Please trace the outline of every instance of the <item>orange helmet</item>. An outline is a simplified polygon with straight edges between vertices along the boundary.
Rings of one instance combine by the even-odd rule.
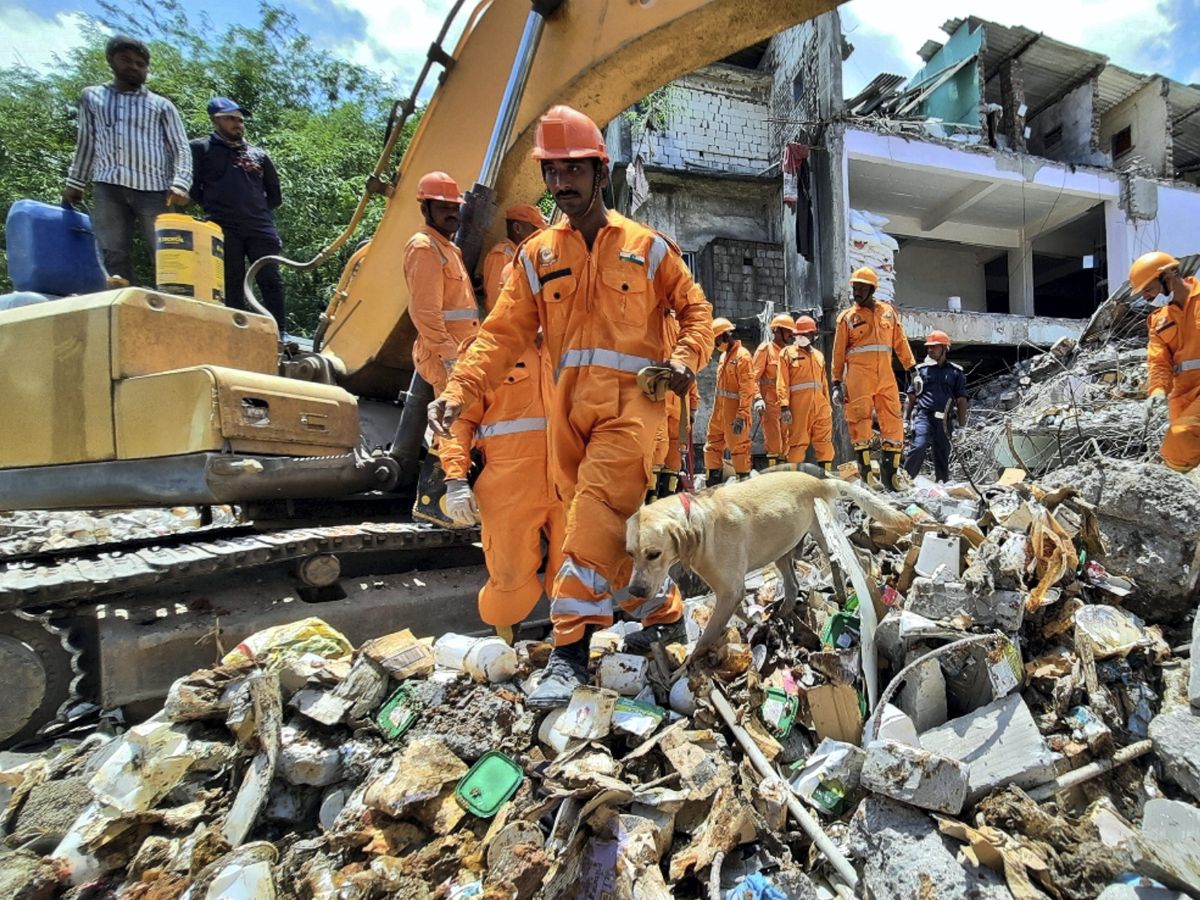
[[[555,105],[538,122],[532,158],[539,160],[597,158],[606,166],[610,159],[600,129],[588,116],[565,105]]]
[[[1157,278],[1169,269],[1178,267],[1179,261],[1174,257],[1162,251],[1153,251],[1142,255],[1135,260],[1131,266],[1129,273],[1129,279],[1132,294],[1140,294]]]
[[[791,316],[787,314],[778,314],[771,319],[769,326],[770,330],[774,330],[778,328],[782,328],[791,331],[796,331],[796,325]]]
[[[925,346],[943,346],[948,349],[951,345],[951,339],[944,331],[938,330],[931,331],[925,341]]]
[[[539,207],[529,204],[517,204],[505,208],[504,219],[526,223],[538,228],[545,228],[547,224],[546,220]]]
[[[712,328],[714,339],[726,333],[734,330],[735,326],[729,319],[723,317],[719,317],[713,320]]]
[[[817,323],[811,316],[800,316],[795,323],[795,331],[802,335],[815,333],[817,330]]]
[[[457,183],[450,175],[442,171],[433,171],[422,176],[418,183],[417,197],[418,201],[432,200],[456,203],[463,203],[464,199]]]
[[[877,273],[871,267],[861,267],[852,274],[850,280],[850,284],[859,283],[868,285],[874,288],[878,288],[879,282]]]

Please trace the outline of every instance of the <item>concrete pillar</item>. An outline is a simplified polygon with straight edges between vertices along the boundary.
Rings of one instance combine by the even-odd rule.
[[[1125,212],[1121,207],[1119,200],[1105,200],[1105,228],[1108,288],[1107,292],[1110,296],[1127,280],[1129,267],[1135,257],[1135,230],[1131,225]]]
[[[1025,126],[1027,113],[1022,70],[1019,60],[1010,59],[1000,66],[1000,84],[1001,102],[1003,109],[1003,131],[1008,142],[1009,149],[1018,152],[1026,152]]]
[[[1034,274],[1032,244],[1024,239],[1020,248],[1008,250],[1009,292],[1009,314],[1032,317],[1034,313]]]

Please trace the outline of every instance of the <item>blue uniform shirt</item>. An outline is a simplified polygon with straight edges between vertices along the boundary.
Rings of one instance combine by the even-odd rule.
[[[924,383],[922,392],[916,401],[916,410],[923,412],[944,412],[948,405],[953,409],[956,405],[951,401],[966,397],[966,385],[965,374],[960,366],[950,361],[939,364],[927,362],[918,365],[918,371]]]
[[[279,236],[271,213],[282,201],[279,176],[268,154],[260,148],[246,143],[231,145],[214,133],[208,137],[192,140],[191,145],[194,172],[191,197],[202,205],[207,216],[221,226],[224,231],[240,236]]]

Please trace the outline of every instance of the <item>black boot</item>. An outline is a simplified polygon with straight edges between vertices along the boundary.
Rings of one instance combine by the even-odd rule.
[[[872,475],[870,451],[869,447],[855,447],[854,452],[859,471],[860,477],[865,483],[869,483]]]
[[[833,464],[832,460],[825,460],[823,461],[819,460],[817,464],[821,467],[827,476],[831,476],[833,473]]]
[[[714,487],[722,483],[723,479],[723,468],[716,468],[714,469],[709,469],[707,473],[706,486],[710,487]]]
[[[897,476],[900,466],[901,452],[896,450],[885,450],[882,455],[881,464],[881,475],[884,488],[888,491],[896,491],[900,489],[897,480]]]
[[[527,698],[527,705],[532,708],[553,708],[567,705],[576,687],[587,683],[588,677],[589,630],[580,641],[560,647],[555,647],[551,653],[537,688]]]
[[[638,654],[649,653],[653,644],[657,642],[666,645],[672,643],[684,643],[686,639],[686,626],[681,618],[672,623],[645,626],[639,631],[629,633],[624,636],[624,650],[629,653]]]
[[[417,495],[412,512],[414,518],[449,528],[458,527],[449,517],[445,508],[446,489],[444,472],[437,456],[432,452],[428,452],[422,463],[418,480]]]
[[[656,495],[658,499],[663,499],[676,493],[678,489],[678,473],[668,470],[663,470],[658,476],[656,486]]]

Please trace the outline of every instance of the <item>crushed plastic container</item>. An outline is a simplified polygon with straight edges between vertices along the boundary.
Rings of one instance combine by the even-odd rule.
[[[53,205],[23,198],[12,204],[6,218],[6,246],[9,274],[15,290],[57,295],[81,294],[105,290],[106,276],[100,262],[89,216],[66,205]]]
[[[465,635],[450,633],[442,636],[434,643],[433,650],[435,660],[438,666],[468,673],[475,681],[497,683],[510,680],[514,677],[519,663],[517,652],[500,637],[475,638]]]

